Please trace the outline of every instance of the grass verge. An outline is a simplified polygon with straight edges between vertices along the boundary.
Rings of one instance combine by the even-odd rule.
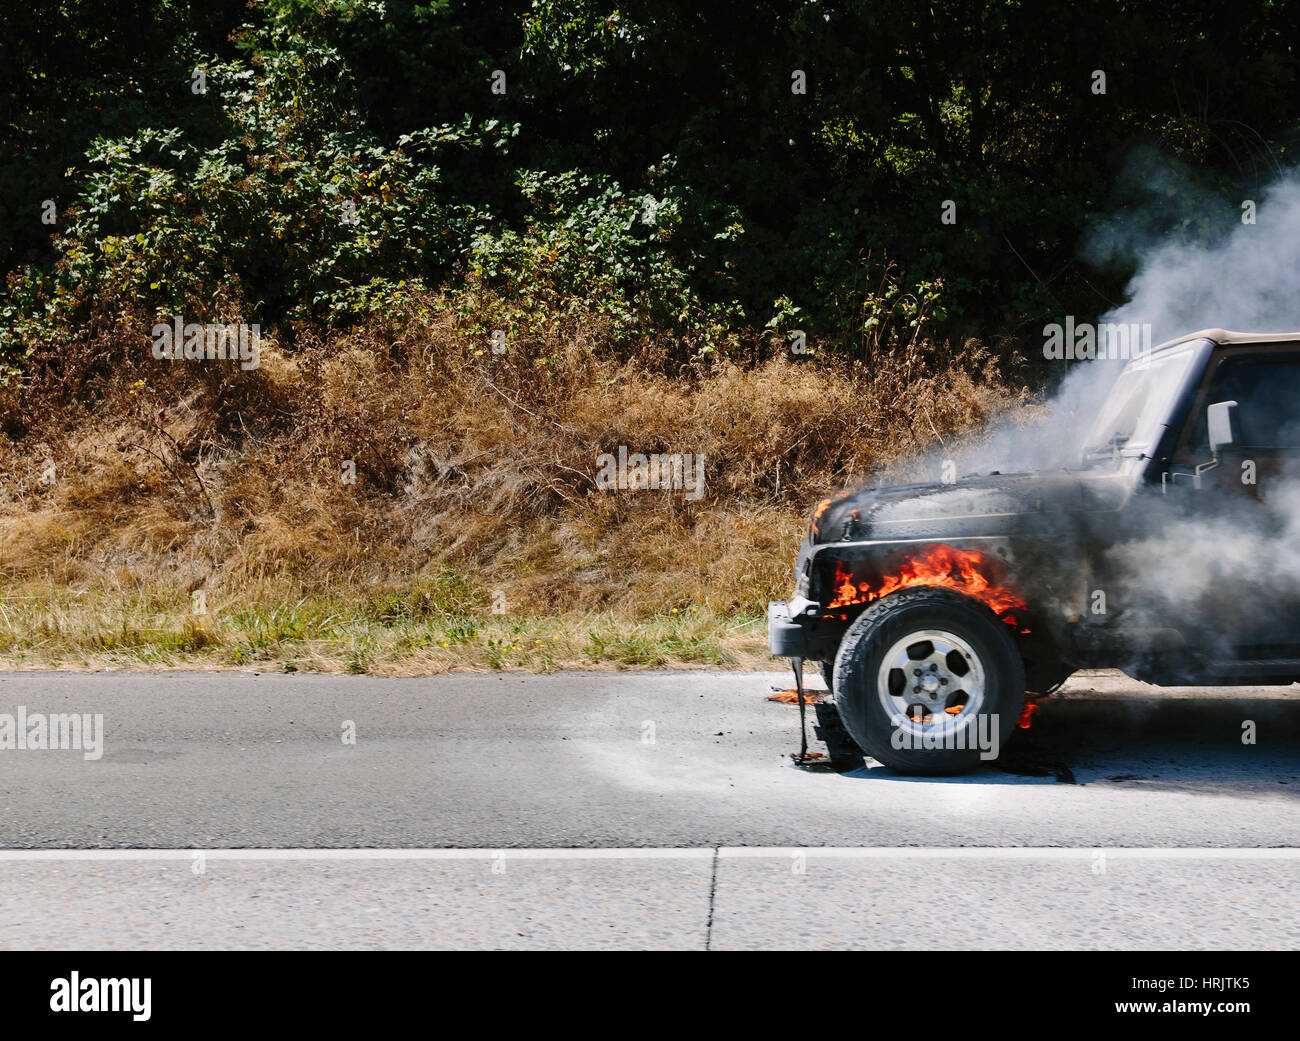
[[[610,612],[508,615],[446,613],[426,599],[427,589],[387,590],[379,594],[216,606],[177,597],[172,589],[115,596],[100,592],[29,586],[0,598],[0,666],[12,669],[135,671],[202,669],[409,676],[464,671],[682,667],[763,668],[768,661],[764,618],[689,606],[636,620]]]

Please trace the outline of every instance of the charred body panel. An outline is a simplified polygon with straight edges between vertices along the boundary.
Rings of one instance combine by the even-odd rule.
[[[1227,354],[1292,351],[1300,363],[1300,336],[1252,337],[1212,330],[1166,345],[1122,376],[1106,405],[1120,431],[1077,468],[1038,473],[977,475],[949,483],[923,483],[843,492],[818,504],[795,565],[795,598],[769,607],[769,642],[774,655],[832,661],[846,631],[869,604],[901,588],[935,584],[981,598],[1015,630],[1031,691],[1044,689],[1081,667],[1116,667],[1148,682],[1169,684],[1289,682],[1300,677],[1300,636],[1288,637],[1288,628],[1300,619],[1300,597],[1285,588],[1272,597],[1234,599],[1235,624],[1224,624],[1224,611],[1202,599],[1165,597],[1159,560],[1143,561],[1140,549],[1192,515],[1231,524],[1243,498],[1207,479],[1235,447],[1226,442],[1200,457],[1186,448],[1197,411],[1205,410],[1213,365]],[[1016,607],[1000,593],[980,593],[986,585],[1012,594]],[[974,578],[963,570],[973,560]]]
[[[1131,486],[1117,477],[1083,480],[1076,473],[1039,475],[989,475],[948,485],[915,485],[862,491],[829,504],[815,521],[800,550],[795,569],[796,599],[774,610],[787,618],[769,630],[782,635],[770,648],[776,655],[830,659],[848,627],[870,602],[891,591],[891,577],[905,576],[905,586],[930,583],[976,594],[963,572],[968,564],[980,586],[1013,592],[1013,597],[990,593],[985,601],[1014,629],[1028,661],[1047,661],[1071,646],[1069,619],[1081,616],[1085,601],[1086,546],[1113,524],[1131,494]],[[807,636],[802,649],[788,627],[794,624]],[[928,576],[913,575],[919,561],[932,569]],[[846,595],[845,582],[859,595]]]

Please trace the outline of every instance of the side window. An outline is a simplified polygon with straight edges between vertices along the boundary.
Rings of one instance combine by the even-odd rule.
[[[1197,453],[1209,454],[1206,408],[1216,402],[1234,400],[1238,402],[1239,443],[1241,448],[1273,455],[1300,456],[1300,354],[1270,354],[1226,358],[1217,367],[1194,424],[1188,447]]]

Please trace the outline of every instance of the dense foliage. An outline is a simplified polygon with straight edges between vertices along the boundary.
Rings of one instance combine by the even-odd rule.
[[[1146,203],[1158,178],[1161,223],[1191,236],[1213,235],[1288,158],[1295,129],[1297,6],[1265,0],[1199,5],[1085,2],[1047,6],[1010,0],[836,0],[731,4],[557,0],[495,4],[466,0],[266,0],[262,3],[150,1],[124,7],[79,0],[28,0],[0,12],[0,266],[9,273],[0,304],[0,365],[15,373],[29,356],[57,350],[97,327],[146,328],[156,315],[256,321],[285,339],[312,325],[349,325],[422,289],[469,287],[507,301],[511,330],[577,314],[604,318],[618,347],[652,335],[673,344],[672,360],[776,350],[777,334],[801,327],[827,351],[859,356],[882,341],[881,330],[932,326],[953,338],[1021,333],[1064,313],[1097,314],[1119,298],[1126,258],[1094,271],[1078,260],[1081,240],[1098,216]],[[1194,182],[1154,176],[1152,170],[1195,169]],[[955,203],[956,223],[940,221],[944,201]]]

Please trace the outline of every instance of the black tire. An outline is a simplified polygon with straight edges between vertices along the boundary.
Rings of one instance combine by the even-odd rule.
[[[1024,667],[1010,628],[982,603],[945,588],[917,587],[891,595],[870,606],[850,627],[841,642],[834,669],[835,700],[842,723],[864,752],[898,772],[923,775],[947,775],[965,772],[997,756],[1015,733],[1025,699]],[[903,666],[883,670],[886,656]],[[914,676],[928,687],[910,687]],[[925,668],[908,671],[914,660]],[[927,738],[940,747],[924,747]],[[915,633],[918,638],[911,644],[904,642]],[[940,711],[939,704],[952,706]]]

